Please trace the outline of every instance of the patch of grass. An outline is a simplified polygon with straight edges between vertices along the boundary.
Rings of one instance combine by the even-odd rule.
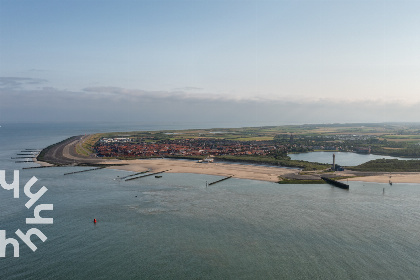
[[[303,180],[297,179],[291,179],[281,178],[281,180],[277,183],[282,184],[326,184],[326,182],[324,180],[320,179],[301,179]]]
[[[81,147],[82,146],[78,143],[76,146],[76,153],[80,155],[89,156],[89,152]]]
[[[278,166],[302,168],[304,171],[323,170],[331,166],[329,164],[325,164],[309,162],[298,160],[290,160],[286,158],[282,159],[278,159],[273,157],[265,156],[232,156],[226,155],[224,156],[217,156],[216,159],[224,160],[228,161],[237,162],[243,162],[261,164],[274,165]]]
[[[91,135],[86,139],[85,140],[82,145],[82,148],[86,150],[90,153],[94,152],[93,151],[93,148],[94,146],[99,140],[102,136],[102,134],[98,133]]]
[[[378,160],[373,160],[354,167],[348,167],[348,169],[357,171],[384,172],[420,172],[420,160],[409,160],[387,159],[376,159]]]

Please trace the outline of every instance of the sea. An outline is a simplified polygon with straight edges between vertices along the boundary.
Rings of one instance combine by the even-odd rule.
[[[14,169],[19,171],[20,197],[14,199],[13,191],[0,188],[0,230],[4,231],[7,238],[15,238],[19,243],[19,257],[13,257],[13,245],[6,245],[6,257],[0,257],[0,279],[420,279],[420,184],[390,184],[350,182],[350,190],[344,190],[327,185],[288,185],[234,178],[206,187],[206,182],[219,180],[219,176],[195,174],[161,174],[162,178],[149,177],[128,181],[119,179],[134,173],[126,171],[107,169],[64,175],[66,173],[84,170],[91,167],[59,167],[24,169],[37,166],[33,163],[21,163],[11,158],[28,149],[41,149],[71,136],[97,132],[199,128],[197,124],[96,123],[36,124],[2,124],[0,128],[0,170],[5,170],[7,183],[12,183]],[[37,179],[30,191],[34,193],[44,186],[48,189],[29,210],[25,205],[29,199],[24,192],[24,186],[34,175]],[[53,218],[53,224],[26,224],[26,218],[34,217],[34,207],[40,204],[53,204],[53,210],[40,211],[41,218]],[[37,250],[32,250],[14,233],[19,229],[25,234],[30,228],[38,228],[47,238],[44,242],[35,235],[31,239]],[[222,127],[216,124],[202,124],[201,128]]]

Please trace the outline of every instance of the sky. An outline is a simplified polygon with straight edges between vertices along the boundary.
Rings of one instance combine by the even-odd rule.
[[[191,1],[137,0],[59,0],[0,0],[0,122],[122,121],[173,122],[240,122],[244,125],[259,125],[344,122],[420,122],[420,0],[365,0],[361,1],[331,0],[286,0],[282,1],[200,0]]]

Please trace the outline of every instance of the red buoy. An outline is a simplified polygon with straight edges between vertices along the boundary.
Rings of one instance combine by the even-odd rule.
[[[94,221],[95,224],[97,222],[95,218]]]

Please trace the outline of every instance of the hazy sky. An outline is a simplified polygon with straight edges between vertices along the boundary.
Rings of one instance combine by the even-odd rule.
[[[0,122],[13,121],[77,121],[85,119],[95,120],[144,121],[209,121],[242,120],[250,124],[280,123],[416,121],[420,121],[420,1],[380,0],[346,1],[342,0],[320,1],[274,1],[208,0],[182,1],[73,0],[47,1],[0,0]]]

